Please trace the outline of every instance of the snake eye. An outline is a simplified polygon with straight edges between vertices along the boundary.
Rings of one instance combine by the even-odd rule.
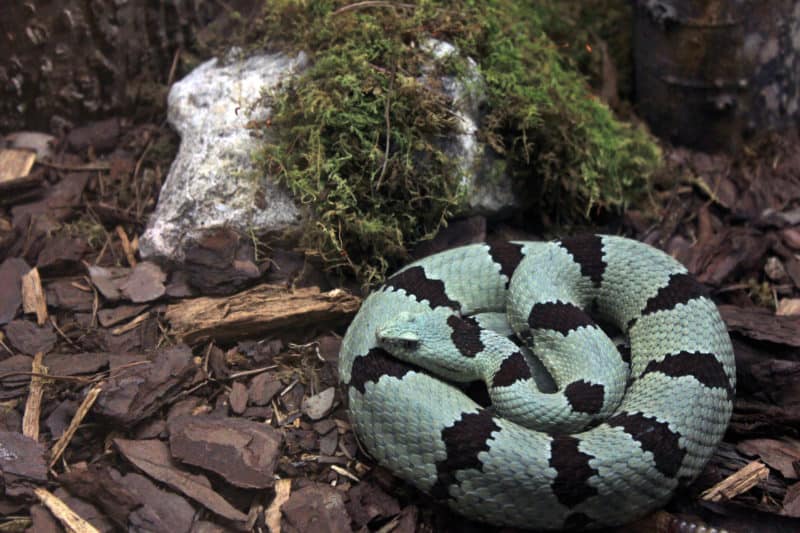
[[[407,350],[411,350],[416,349],[418,345],[418,341],[412,340],[403,340],[402,343],[402,347]]]

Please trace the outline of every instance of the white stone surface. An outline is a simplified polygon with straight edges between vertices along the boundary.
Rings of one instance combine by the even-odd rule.
[[[462,78],[447,76],[442,79],[442,86],[446,93],[453,98],[454,113],[459,122],[460,132],[444,150],[458,161],[461,175],[461,185],[466,191],[466,214],[491,216],[501,214],[520,206],[513,192],[510,179],[496,163],[499,163],[477,138],[481,115],[480,106],[486,101],[485,84],[476,62],[471,58],[467,58],[468,68],[466,75]],[[445,59],[449,55],[458,53],[457,48],[450,43],[434,39],[429,39],[421,45],[437,60]]]
[[[205,62],[171,88],[168,98],[168,120],[181,137],[180,148],[162,188],[157,207],[140,241],[140,250],[143,258],[156,257],[182,261],[187,239],[200,237],[204,231],[224,227],[259,233],[286,228],[299,222],[301,214],[288,192],[276,186],[270,178],[258,172],[252,162],[252,154],[264,143],[263,139],[253,138],[247,124],[251,121],[262,121],[269,117],[270,109],[256,105],[261,93],[304,66],[306,56],[289,57],[282,54],[272,54],[252,57],[239,61],[230,58],[223,63],[216,59]]]

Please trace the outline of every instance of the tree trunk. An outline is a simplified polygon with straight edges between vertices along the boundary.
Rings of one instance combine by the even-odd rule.
[[[735,149],[745,137],[762,131],[780,129],[794,123],[797,117],[800,92],[800,0],[636,0],[634,42],[637,106],[655,133],[676,143],[710,151]]]

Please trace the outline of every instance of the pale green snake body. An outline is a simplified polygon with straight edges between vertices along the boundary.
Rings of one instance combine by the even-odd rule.
[[[552,242],[500,242],[465,246],[437,254],[406,266],[366,299],[349,328],[341,348],[339,370],[355,432],[368,452],[382,465],[465,516],[488,523],[535,529],[579,529],[626,523],[666,503],[679,485],[688,484],[698,475],[722,437],[731,414],[736,379],[731,341],[714,303],[682,265],[663,252],[633,240],[608,236],[583,236]],[[498,312],[507,313],[508,324],[546,366],[557,390],[542,392],[535,384],[530,359],[500,331],[486,329]],[[484,409],[450,382],[484,380],[492,397],[492,406]],[[630,350],[618,350],[584,310],[612,323],[629,338]]]

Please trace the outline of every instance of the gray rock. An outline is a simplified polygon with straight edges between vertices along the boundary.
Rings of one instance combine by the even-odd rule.
[[[140,241],[141,256],[181,261],[184,256],[184,246],[192,240],[199,240],[206,231],[224,227],[257,234],[281,230],[298,223],[300,216],[298,208],[285,190],[278,187],[269,177],[260,173],[252,161],[252,154],[259,149],[264,140],[252,137],[247,125],[251,121],[262,121],[268,118],[270,110],[257,104],[262,93],[303,67],[306,59],[302,53],[294,58],[281,54],[268,54],[235,61],[231,55],[224,63],[215,58],[202,64],[171,88],[168,99],[168,120],[181,136],[181,146],[160,193],[158,205]],[[257,200],[264,197],[266,205]]]
[[[251,158],[265,140],[251,137],[247,122],[267,120],[271,110],[258,104],[260,94],[305,67],[306,57],[302,53],[295,57],[278,54],[254,56],[238,61],[230,56],[223,62],[213,59],[203,64],[171,88],[168,101],[168,119],[181,136],[180,149],[160,193],[158,205],[140,241],[140,252],[144,258],[159,258],[180,262],[184,259],[187,243],[201,239],[206,232],[223,227],[258,234],[277,232],[300,225],[301,213],[287,192],[257,170]],[[461,183],[467,193],[463,214],[499,215],[518,206],[503,166],[476,137],[480,116],[479,106],[485,98],[485,87],[476,63],[469,59],[471,67],[465,79],[445,77],[443,87],[454,100],[454,111],[459,118],[461,131],[443,148],[461,164]],[[431,39],[424,44],[434,58],[441,59],[458,51],[454,46],[445,42]]]
[[[477,137],[478,125],[481,117],[480,106],[486,101],[485,84],[475,61],[468,57],[468,69],[463,79],[449,76],[443,78],[442,85],[444,90],[453,100],[455,114],[458,118],[461,131],[445,148],[446,153],[460,162],[461,185],[466,191],[466,203],[463,215],[474,215],[495,216],[504,214],[520,205],[513,193],[510,179],[504,171],[504,166]],[[450,43],[430,38],[423,45],[435,59],[440,60],[458,52],[457,48]]]

